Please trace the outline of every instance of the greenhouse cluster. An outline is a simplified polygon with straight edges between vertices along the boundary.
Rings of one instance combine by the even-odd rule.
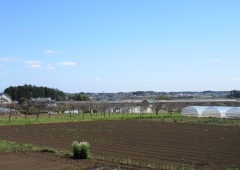
[[[190,106],[183,108],[183,109],[181,113],[184,116],[201,117],[208,117],[225,118],[231,118],[233,119],[240,118],[240,107],[234,107],[216,106]]]

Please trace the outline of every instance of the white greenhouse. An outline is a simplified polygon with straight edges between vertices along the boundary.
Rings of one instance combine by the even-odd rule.
[[[240,107],[235,107],[230,109],[226,112],[225,117],[228,118],[240,118]]]
[[[198,117],[202,117],[202,112],[209,106],[190,106],[183,108],[183,109],[181,113],[183,116],[189,116]]]
[[[240,118],[240,107],[234,107],[216,106],[190,106],[183,108],[183,109],[181,113],[184,116],[203,117],[209,117],[226,118]]]

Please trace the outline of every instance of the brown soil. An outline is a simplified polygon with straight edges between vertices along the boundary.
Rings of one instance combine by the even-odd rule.
[[[226,126],[201,125],[187,124],[171,123],[143,120],[118,120],[114,121],[97,121],[62,123],[41,124],[31,125],[22,125],[0,126],[0,140],[5,140],[23,143],[33,144],[39,146],[46,146],[56,148],[62,150],[71,150],[71,145],[73,141],[88,141],[91,146],[91,151],[94,158],[87,160],[75,160],[66,157],[48,153],[36,152],[0,154],[0,169],[34,169],[89,169],[95,166],[117,167],[119,166],[123,169],[147,169],[147,167],[154,167],[158,169],[178,169],[185,165],[192,166],[198,169],[222,169],[229,167],[240,166],[240,127]]]

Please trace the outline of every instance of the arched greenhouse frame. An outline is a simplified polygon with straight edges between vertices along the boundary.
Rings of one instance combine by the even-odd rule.
[[[240,118],[240,107],[234,107],[216,106],[190,106],[183,108],[183,109],[181,113],[184,116],[201,117],[208,117],[225,118],[230,118],[234,119],[236,118]]]
[[[226,113],[225,117],[228,118],[235,118],[239,119],[240,117],[240,107],[235,107],[230,109],[229,109]]]
[[[181,113],[183,116],[187,116],[198,117],[202,117],[202,112],[209,106],[190,106],[183,108],[183,109]]]

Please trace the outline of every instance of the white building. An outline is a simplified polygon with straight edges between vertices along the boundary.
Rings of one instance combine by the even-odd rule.
[[[33,98],[29,101],[35,103],[41,103],[45,105],[46,106],[56,106],[56,100],[51,100],[51,98],[50,97],[46,98],[42,98],[38,97],[40,98]]]
[[[8,95],[4,93],[0,93],[0,104],[8,104],[12,103],[12,101],[9,95]]]

